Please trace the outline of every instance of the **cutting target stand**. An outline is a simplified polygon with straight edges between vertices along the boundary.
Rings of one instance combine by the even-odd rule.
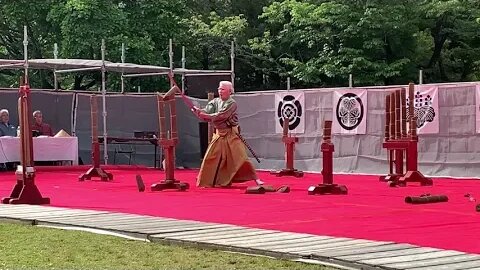
[[[91,153],[92,167],[89,168],[87,172],[80,175],[79,177],[79,181],[92,180],[90,179],[99,177],[101,181],[109,181],[113,180],[113,174],[103,169],[100,164],[100,145],[98,139],[98,106],[97,99],[96,95],[91,95],[90,98],[91,128],[92,140],[91,149]],[[106,138],[103,139],[106,141]]]
[[[323,183],[308,188],[308,194],[311,195],[319,194],[322,195],[327,194],[344,195],[348,193],[348,189],[345,185],[333,184],[333,159],[334,145],[331,140],[332,126],[332,121],[325,121],[324,130],[323,141],[321,145],[321,151],[323,155],[322,160],[323,166],[321,174],[323,178]]]
[[[151,191],[160,191],[168,189],[174,189],[180,191],[184,191],[189,188],[189,184],[185,182],[181,182],[175,179],[174,173],[176,165],[175,164],[175,147],[178,143],[176,119],[176,113],[175,94],[170,94],[180,91],[177,86],[173,86],[172,89],[163,96],[157,94],[157,102],[159,122],[159,127],[160,129],[158,142],[165,154],[165,179],[157,183],[151,184]],[[165,110],[166,104],[169,108],[170,124],[170,130],[166,131],[165,114]]]
[[[424,176],[418,169],[418,146],[417,123],[417,118],[414,111],[414,84],[410,83],[408,87],[409,101],[408,109],[406,103],[406,88],[396,90],[385,97],[385,120],[385,138],[382,147],[387,149],[389,169],[389,174],[380,177],[380,181],[387,181],[391,187],[405,186],[410,182],[416,182],[423,186],[429,186],[433,185],[432,179]],[[403,170],[406,166],[406,172]]]
[[[283,119],[283,132],[282,141],[285,146],[285,164],[286,168],[279,170],[269,172],[273,175],[276,175],[277,177],[286,176],[303,177],[304,173],[301,171],[294,168],[294,153],[295,145],[298,141],[298,137],[288,134],[289,126],[289,118],[285,117]]]
[[[18,105],[18,109],[20,129],[21,157],[21,165],[17,166],[16,177],[17,181],[11,192],[10,196],[2,198],[1,201],[4,204],[31,204],[35,205],[46,204],[50,204],[50,198],[46,197],[43,197],[35,182],[34,154],[31,127],[31,104],[30,87],[28,83],[27,73],[25,71],[25,76],[21,79],[19,92]]]

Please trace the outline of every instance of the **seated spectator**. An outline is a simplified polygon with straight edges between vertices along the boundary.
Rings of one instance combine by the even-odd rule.
[[[48,136],[53,136],[53,132],[52,129],[49,124],[44,123],[43,120],[43,116],[41,111],[38,110],[33,113],[34,120],[34,124],[32,126],[32,131],[38,131],[39,135]]]
[[[9,121],[9,112],[7,109],[3,109],[1,110],[0,111],[0,137],[5,136],[9,136],[16,137],[17,135],[17,131],[16,127],[10,124]]]
[[[0,110],[0,137],[7,136],[17,137],[17,130],[14,126],[9,123],[9,111],[5,109],[1,109],[3,110]],[[5,170],[14,170],[15,168],[16,163],[10,162],[6,163],[0,163],[0,171]]]

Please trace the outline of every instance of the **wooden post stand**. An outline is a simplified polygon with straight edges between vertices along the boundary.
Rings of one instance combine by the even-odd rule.
[[[33,144],[31,126],[31,116],[30,93],[28,82],[24,83],[22,78],[20,85],[18,104],[18,111],[20,128],[21,150],[21,165],[17,167],[16,175],[17,181],[9,197],[2,198],[2,203],[7,204],[50,204],[50,199],[42,196],[38,188],[35,183],[35,174],[33,148]]]
[[[400,89],[386,96],[386,114],[385,137],[385,141],[405,140],[407,138],[406,125],[406,98],[405,89]],[[380,176],[380,181],[393,182],[397,182],[399,178],[403,176],[404,163],[403,162],[405,149],[392,149],[388,149],[389,174],[385,176]]]
[[[113,175],[100,167],[100,147],[98,139],[98,105],[96,95],[90,96],[91,112],[91,123],[92,145],[92,152],[91,150],[92,158],[92,167],[85,173],[79,176],[79,181],[89,180],[94,177],[99,177],[103,181],[108,181],[113,179]],[[107,138],[104,138],[105,141]]]
[[[161,181],[158,183],[152,184],[151,191],[160,191],[168,189],[175,189],[183,192],[189,188],[189,184],[176,180],[174,176],[175,164],[175,147],[178,141],[176,122],[176,116],[175,95],[172,95],[167,94],[171,92],[175,93],[177,89],[172,89],[163,96],[157,95],[157,100],[159,120],[159,126],[160,130],[158,143],[162,148],[165,155],[165,180]],[[165,102],[169,106],[170,112],[170,131],[166,133],[165,112]],[[178,88],[175,85],[174,88]]]
[[[321,145],[321,149],[323,157],[323,167],[322,169],[323,183],[316,186],[311,186],[308,190],[308,195],[321,194],[347,194],[349,189],[344,185],[333,184],[333,158],[334,146],[331,140],[331,135],[332,121],[325,121],[323,141]]]
[[[389,186],[404,186],[409,182],[416,182],[426,186],[434,184],[430,178],[425,177],[422,173],[418,171],[418,144],[417,127],[416,123],[417,119],[414,114],[414,83],[409,83],[409,105],[408,109],[409,115],[409,120],[406,116],[406,89],[397,90],[386,97],[386,113],[385,140],[382,147],[388,150],[389,174],[385,176],[381,176],[379,180],[389,182]],[[406,173],[404,173],[404,157],[406,160]],[[407,122],[410,126],[407,134]]]
[[[292,136],[288,134],[289,120],[288,118],[284,117],[283,122],[283,132],[282,141],[285,145],[285,152],[286,168],[278,171],[271,171],[270,173],[279,177],[284,176],[288,176],[303,177],[304,173],[294,168],[294,146],[298,141],[298,137]]]

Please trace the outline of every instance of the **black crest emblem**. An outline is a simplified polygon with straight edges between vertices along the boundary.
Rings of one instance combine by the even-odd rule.
[[[364,116],[364,106],[362,100],[356,94],[352,93],[347,93],[339,98],[336,108],[336,116],[337,120],[341,127],[347,130],[352,130],[359,126]]]
[[[428,122],[433,122],[436,114],[434,109],[432,106],[433,102],[433,98],[429,95],[423,96],[418,90],[414,96],[414,115],[417,119],[417,128],[421,128]],[[406,115],[407,119],[411,119],[410,118],[408,107],[410,102],[409,98],[406,99],[407,106]]]
[[[284,96],[282,101],[279,102],[277,106],[277,114],[280,125],[283,126],[283,119],[288,117],[289,121],[289,130],[292,130],[299,126],[301,120],[302,112],[303,114],[302,107],[300,101],[296,100],[294,96],[290,95]]]

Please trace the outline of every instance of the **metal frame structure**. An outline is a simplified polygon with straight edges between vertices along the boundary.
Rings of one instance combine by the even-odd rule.
[[[101,60],[75,59],[58,59],[58,47],[56,43],[54,45],[54,59],[28,59],[27,47],[28,45],[28,38],[27,29],[25,25],[24,30],[24,60],[16,60],[0,59],[0,69],[19,69],[23,68],[25,73],[25,78],[28,82],[28,69],[49,69],[54,71],[54,82],[55,90],[58,90],[58,74],[91,71],[100,71],[102,76],[101,92],[103,109],[102,113],[103,121],[103,137],[107,137],[106,119],[107,115],[106,108],[106,78],[105,73],[109,71],[112,72],[121,73],[121,93],[124,93],[124,78],[150,76],[159,76],[171,74],[175,74],[182,75],[182,93],[185,91],[184,86],[184,81],[187,76],[216,75],[231,75],[232,84],[234,84],[235,75],[234,74],[234,42],[231,43],[231,70],[191,70],[185,68],[185,46],[182,47],[182,68],[175,69],[173,61],[173,43],[171,38],[169,41],[169,67],[165,67],[149,65],[141,65],[129,63],[125,63],[125,45],[122,43],[122,50],[121,63],[116,63],[105,60],[105,54],[106,48],[104,38],[101,42]],[[104,140],[104,164],[108,164],[108,157],[107,140]]]
[[[186,77],[191,76],[219,76],[230,75],[231,77],[232,86],[234,86],[235,75],[234,71],[235,63],[235,45],[233,40],[231,43],[231,53],[230,51],[231,69],[229,70],[202,70],[186,69],[186,59],[185,46],[182,46],[182,56],[181,60],[182,66],[181,68],[174,68],[174,62],[173,43],[172,39],[169,39],[169,70],[161,72],[150,72],[131,74],[122,74],[121,87],[123,94],[124,84],[124,78],[136,77],[155,76],[159,76],[166,75],[170,73],[182,76],[181,83],[181,89],[183,93],[185,90],[185,81]],[[122,64],[125,56],[125,48],[123,43],[122,45]]]

